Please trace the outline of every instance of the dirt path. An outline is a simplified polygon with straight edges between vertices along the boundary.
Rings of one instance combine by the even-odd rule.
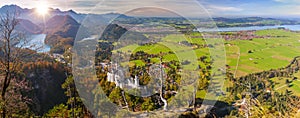
[[[236,74],[238,69],[240,58],[240,54],[241,56],[240,51],[240,47],[238,47],[238,57],[236,67],[234,74],[234,78],[236,78]]]

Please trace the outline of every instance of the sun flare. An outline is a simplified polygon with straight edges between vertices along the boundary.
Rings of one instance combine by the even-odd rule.
[[[40,15],[44,16],[44,15],[48,14],[48,11],[49,7],[47,2],[45,1],[38,1],[36,5],[36,12]]]

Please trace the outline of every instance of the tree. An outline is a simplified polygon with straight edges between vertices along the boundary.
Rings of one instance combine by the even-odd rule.
[[[11,117],[11,113],[8,113],[9,109],[17,109],[18,105],[20,105],[25,102],[22,100],[17,103],[12,102],[17,93],[13,93],[18,91],[21,98],[19,99],[23,99],[22,94],[17,85],[22,79],[19,75],[21,69],[19,68],[21,65],[21,60],[25,55],[25,53],[21,53],[22,49],[22,47],[25,47],[26,41],[24,36],[16,31],[16,28],[19,23],[19,21],[17,18],[17,12],[7,12],[7,13],[1,16],[0,17],[0,71],[0,77],[1,81],[0,85],[1,93],[0,99],[2,104],[1,105],[1,114],[3,118],[4,118],[9,115]],[[12,106],[8,104],[16,104]],[[20,43],[23,42],[22,44]]]
[[[49,110],[45,117],[63,117],[61,118],[71,117],[70,112],[68,109],[68,106],[64,105],[65,104],[61,104],[56,106],[52,109],[50,110]]]
[[[155,105],[153,101],[152,102],[151,98],[145,98],[145,103],[144,101],[141,107],[142,107],[142,110],[147,110],[148,112],[154,110],[155,109]]]
[[[70,75],[65,81],[62,85],[62,88],[66,90],[65,93],[69,98],[67,102],[55,106],[54,108],[49,110],[48,113],[45,114],[45,117],[92,117],[92,115],[85,106],[82,101],[76,89],[75,82],[74,84],[74,79],[72,75]]]
[[[117,88],[113,89],[114,90],[110,93],[109,98],[114,102],[118,104],[120,105],[118,106],[124,106],[122,105],[123,101],[122,102],[123,98],[121,94],[121,90],[122,91],[118,86]]]

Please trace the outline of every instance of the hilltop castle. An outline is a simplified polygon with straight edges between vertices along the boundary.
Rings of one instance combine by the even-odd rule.
[[[107,74],[107,81],[112,82],[113,82],[117,85],[115,86],[118,87],[122,88],[122,89],[126,87],[127,88],[138,88],[140,87],[139,83],[139,79],[137,75],[136,74],[134,78],[132,77],[126,79],[123,73],[122,69],[120,69],[118,64],[115,64],[111,63],[110,66],[110,70]]]

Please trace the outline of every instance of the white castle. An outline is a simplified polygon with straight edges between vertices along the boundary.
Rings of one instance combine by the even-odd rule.
[[[156,78],[153,82],[146,85],[140,85],[139,82],[139,78],[136,74],[134,77],[126,78],[125,77],[123,72],[124,72],[122,68],[117,64],[116,63],[112,63],[105,66],[109,68],[109,72],[107,74],[107,80],[108,82],[112,82],[116,84],[116,87],[120,87],[122,89],[138,89],[139,91],[138,93],[134,93],[134,94],[145,97],[148,97],[156,93],[159,93],[160,88],[158,80]]]
[[[119,87],[123,89],[124,87],[129,88],[138,88],[140,87],[139,83],[139,79],[138,76],[133,77],[126,79],[121,69],[118,69],[118,64],[111,64],[110,67],[111,67],[110,72],[107,73],[107,81],[110,82],[114,82],[116,85],[116,87]]]

